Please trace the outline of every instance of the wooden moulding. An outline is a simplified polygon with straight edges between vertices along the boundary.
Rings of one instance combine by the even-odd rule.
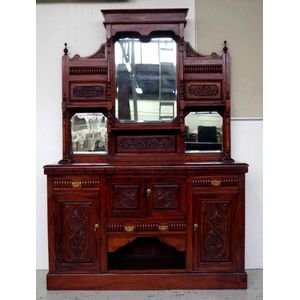
[[[162,273],[158,274],[150,273],[131,274],[127,273],[118,274],[114,273],[104,274],[47,274],[47,290],[59,290],[61,289],[68,290],[148,290],[179,289],[247,289],[247,274],[243,272],[241,273]]]

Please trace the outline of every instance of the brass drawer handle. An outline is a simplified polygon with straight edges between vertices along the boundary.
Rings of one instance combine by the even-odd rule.
[[[158,227],[159,231],[167,231],[169,228],[169,226],[167,225],[159,225]]]
[[[135,229],[134,225],[125,225],[124,230],[127,232],[133,232]]]
[[[199,225],[195,223],[193,226],[195,232],[196,230],[197,232]]]
[[[99,224],[95,224],[94,227],[94,231],[96,232],[99,227]]]
[[[73,188],[77,188],[81,187],[81,181],[74,181],[73,183],[72,181],[72,186]]]
[[[215,180],[211,180],[211,186],[220,186],[221,184],[221,180],[217,179],[213,179]]]

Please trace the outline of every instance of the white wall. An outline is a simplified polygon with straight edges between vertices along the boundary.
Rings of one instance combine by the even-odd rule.
[[[37,4],[37,108],[37,161],[36,165],[37,181],[37,254],[36,269],[48,269],[47,232],[47,204],[46,177],[43,173],[43,165],[56,162],[61,159],[62,154],[61,149],[62,138],[61,117],[61,57],[63,53],[64,42],[68,42],[70,55],[78,53],[82,56],[93,54],[104,40],[105,34],[100,9],[117,8],[158,8],[185,7],[189,8],[188,21],[186,29],[186,39],[195,45],[195,5],[194,0],[188,0],[183,3],[179,0],[149,0],[135,1],[117,1],[101,3],[51,3]],[[262,268],[262,222],[261,218],[262,196],[262,142],[261,138],[262,132],[262,121],[247,121],[232,121],[232,142],[233,158],[250,163],[250,171],[247,177],[247,207],[246,216],[247,220],[246,237],[246,268]]]
[[[245,264],[246,268],[263,268],[263,208],[263,163],[262,159],[263,147],[263,123],[262,118],[233,118],[231,123],[232,157],[237,161],[245,162],[249,164],[249,171],[246,175],[246,235]]]

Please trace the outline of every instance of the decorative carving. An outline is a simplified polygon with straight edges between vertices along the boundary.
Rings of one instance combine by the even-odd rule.
[[[184,72],[187,73],[222,73],[222,65],[188,65],[184,66]]]
[[[196,99],[217,99],[221,98],[221,83],[219,82],[188,82],[186,86],[186,96],[187,98]]]
[[[155,185],[155,209],[178,209],[179,204],[178,193],[178,185]]]
[[[186,229],[186,223],[171,223],[167,224],[149,223],[140,223],[131,225],[129,225],[134,227],[134,232],[161,231],[167,230],[170,231],[185,231]],[[107,231],[110,232],[122,232],[127,231],[124,224],[108,224],[107,227]]]
[[[227,248],[228,238],[228,227],[227,223],[229,202],[215,203],[207,202],[203,204],[202,210],[203,222],[202,220],[203,232],[202,240],[203,246],[203,251],[201,252],[202,260],[227,260],[228,258]]]
[[[72,98],[103,98],[105,91],[105,89],[103,85],[97,85],[93,86],[89,85],[81,85],[79,86],[75,86],[72,91]]]
[[[99,184],[99,180],[82,180],[81,183],[81,188],[99,188],[100,182]]]
[[[186,57],[204,57],[204,55],[202,55],[192,48],[192,47],[189,42],[186,42],[185,45],[185,49]]]
[[[106,47],[105,43],[103,44],[102,44],[97,52],[92,55],[87,58],[89,59],[104,59],[105,57],[105,47]]]
[[[103,74],[107,74],[107,67],[70,67],[69,71],[70,75],[94,75]]]
[[[147,136],[148,137],[142,136],[144,137],[134,136],[117,136],[117,152],[149,152],[147,151],[156,152],[174,152],[176,147],[176,136],[157,136],[153,137]]]
[[[114,195],[114,209],[122,210],[123,209],[127,210],[128,209],[137,209],[138,207],[138,196],[139,186],[137,185],[114,185],[113,189]]]
[[[219,179],[213,178],[206,178],[194,179],[192,182],[192,186],[195,187],[202,187],[221,186],[236,186],[239,184],[239,180],[238,177],[231,177],[229,178],[217,178]]]
[[[71,260],[86,259],[89,255],[89,242],[88,240],[89,222],[90,204],[66,204],[64,207],[66,214],[65,218],[66,230],[67,237],[66,244],[67,257]]]
[[[58,180],[53,180],[53,187],[56,189],[63,189],[68,188],[66,189],[77,188],[99,188],[99,180],[88,180],[86,179],[77,181],[73,181],[70,179],[60,179]]]
[[[53,188],[57,189],[72,188],[72,182],[71,180],[67,180],[63,179],[65,180],[54,180],[53,183]]]

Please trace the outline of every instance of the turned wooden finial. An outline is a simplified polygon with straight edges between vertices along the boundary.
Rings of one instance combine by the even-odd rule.
[[[64,50],[63,50],[65,55],[69,54],[68,53],[67,43],[64,43],[65,47]]]
[[[227,53],[228,49],[227,45],[227,41],[224,41],[224,45],[223,49],[224,53]]]

